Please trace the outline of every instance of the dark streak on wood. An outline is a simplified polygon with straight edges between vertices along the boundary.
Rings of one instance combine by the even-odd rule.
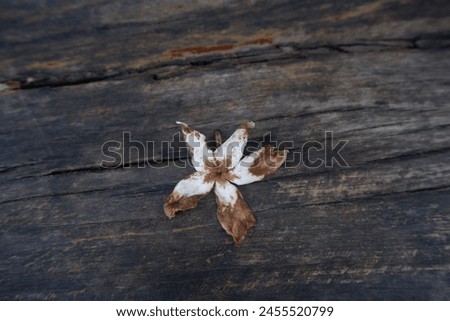
[[[103,300],[170,299],[401,300],[450,300],[450,161],[450,25],[448,1],[267,1],[185,2],[170,5],[163,1],[135,1],[129,4],[95,1],[59,1],[57,6],[42,7],[39,2],[4,2],[0,14],[0,180],[0,299],[96,299]],[[109,140],[123,141],[123,132],[130,132],[133,141],[169,141],[180,130],[174,121],[184,121],[214,139],[214,130],[221,129],[225,138],[246,118],[256,121],[250,146],[272,143],[266,140],[291,141],[288,165],[262,182],[239,188],[258,220],[238,250],[215,218],[216,206],[212,194],[200,201],[199,206],[168,221],[163,212],[163,202],[180,179],[194,171],[184,167],[188,153],[175,141],[175,149],[147,154],[132,152],[124,167],[101,168],[101,145]],[[302,145],[308,141],[324,142],[325,131],[333,131],[334,141],[349,140],[341,152],[349,167],[316,167],[295,166],[302,158]],[[309,156],[324,157],[323,150]]]

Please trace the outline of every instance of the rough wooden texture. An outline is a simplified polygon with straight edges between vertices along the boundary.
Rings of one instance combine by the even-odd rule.
[[[450,299],[450,6],[448,0],[436,1],[134,1],[127,5],[119,1],[1,1],[0,8],[0,179],[0,299],[214,299],[359,300]],[[178,181],[194,169],[177,167],[187,156],[177,152],[132,155],[128,168],[100,168],[102,143],[122,139],[122,132],[131,132],[133,140],[162,142],[179,132],[174,120],[183,120],[211,137],[218,127],[228,136],[243,119],[253,119],[257,125],[250,136],[258,142],[270,131],[274,140],[295,142],[291,155],[309,140],[323,142],[325,131],[333,131],[335,140],[349,140],[342,153],[349,167],[284,168],[262,182],[239,188],[256,215],[257,225],[238,249],[215,220],[216,205],[211,195],[201,201],[197,208],[168,221],[163,212],[163,202]],[[162,160],[173,160],[169,166],[158,163]],[[140,168],[147,160],[152,166]]]

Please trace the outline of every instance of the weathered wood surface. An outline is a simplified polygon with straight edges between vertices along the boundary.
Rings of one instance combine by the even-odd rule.
[[[450,50],[450,7],[447,1],[134,1],[126,6],[119,1],[0,1],[0,144],[0,299],[306,299],[311,300],[372,299],[450,299]],[[239,188],[256,215],[257,225],[238,249],[215,220],[215,200],[210,194],[197,208],[168,221],[161,207],[176,183],[194,169],[177,167],[186,156],[178,153],[132,156],[129,168],[100,168],[102,143],[122,139],[122,132],[131,132],[133,140],[167,142],[179,130],[173,121],[182,120],[210,136],[217,127],[228,136],[243,119],[253,119],[257,125],[250,136],[257,141],[270,131],[274,140],[294,142],[293,152],[300,150],[303,143],[314,140],[323,142],[325,131],[333,131],[335,140],[349,140],[342,153],[350,167],[284,168],[264,181]],[[162,159],[175,161],[168,166],[157,163]],[[148,160],[153,167],[137,168]]]

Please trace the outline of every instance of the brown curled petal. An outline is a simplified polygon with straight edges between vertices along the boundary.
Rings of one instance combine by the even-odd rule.
[[[235,131],[221,146],[217,148],[214,154],[215,159],[222,162],[228,159],[228,168],[233,169],[243,156],[243,152],[247,143],[248,137],[248,130],[255,127],[255,123],[252,121],[248,121],[241,124],[240,128]]]
[[[220,182],[217,182],[214,190],[216,195],[217,209],[217,216],[221,225],[227,233],[233,237],[236,246],[238,246],[246,236],[248,229],[256,225],[256,220],[251,210],[236,187],[227,181]]]
[[[177,212],[195,208],[199,200],[208,194],[211,190],[214,184],[214,181],[205,181],[206,174],[197,172],[190,175],[178,183],[167,199],[164,205],[164,212],[169,218],[173,218]]]
[[[244,158],[237,164],[235,168],[228,173],[228,179],[232,182],[238,185],[243,185],[262,180],[263,179],[274,172],[283,164],[286,159],[288,152],[287,150],[278,150],[271,146],[266,146]]]
[[[205,172],[205,161],[208,157],[213,158],[213,153],[208,149],[205,136],[199,132],[190,128],[187,124],[178,121],[175,123],[181,125],[181,129],[182,133],[190,154],[192,163],[197,172]]]

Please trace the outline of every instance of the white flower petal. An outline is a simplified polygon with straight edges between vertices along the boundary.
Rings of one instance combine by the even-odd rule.
[[[245,237],[248,230],[256,224],[256,220],[251,210],[236,187],[224,179],[223,181],[217,181],[214,190],[216,197],[216,201],[218,206],[217,211],[217,216],[221,225],[228,234],[232,236],[237,247]]]
[[[194,208],[197,206],[198,201],[209,193],[214,185],[214,181],[207,180],[207,174],[197,172],[190,175],[178,183],[167,199],[164,208],[165,214],[170,218],[175,216],[176,212]]]
[[[241,158],[242,158],[244,149],[247,142],[248,136],[248,129],[255,127],[255,123],[251,121],[248,122],[244,122],[241,126],[241,128],[237,129],[221,146],[215,150],[214,155],[215,159],[222,162],[225,161],[228,169],[234,168]]]
[[[197,172],[205,172],[205,162],[208,158],[213,159],[213,155],[212,151],[208,149],[206,142],[206,136],[195,130],[192,130],[188,125],[182,122],[176,121],[177,124],[181,125],[181,130],[190,153],[192,163]]]
[[[238,185],[243,185],[262,180],[267,176],[274,172],[283,164],[286,159],[288,151],[286,150],[278,150],[271,146],[266,146],[242,159],[228,174],[229,180]]]

